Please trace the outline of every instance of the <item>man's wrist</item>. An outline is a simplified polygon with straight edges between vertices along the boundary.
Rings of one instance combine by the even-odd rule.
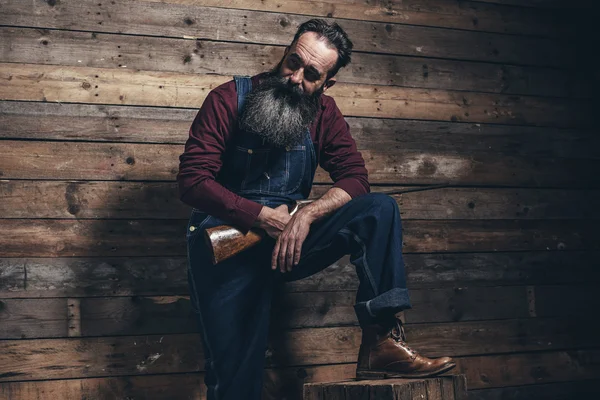
[[[269,207],[262,206],[262,207],[252,227],[256,227],[263,228],[266,220],[268,218],[268,214],[270,210]]]
[[[303,208],[299,210],[298,210],[297,214],[298,218],[300,218],[304,219],[311,224],[317,220],[318,216],[314,207],[310,207],[313,205],[311,203]]]

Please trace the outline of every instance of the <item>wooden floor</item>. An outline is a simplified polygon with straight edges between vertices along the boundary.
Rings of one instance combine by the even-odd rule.
[[[450,182],[450,188],[395,196],[403,218],[407,275],[414,310],[405,313],[409,344],[428,356],[450,355],[457,359],[456,373],[466,374],[470,400],[594,398],[599,395],[600,359],[598,313],[600,186],[600,137],[594,123],[596,115],[592,31],[589,12],[575,3],[552,0],[394,0],[386,1],[334,0],[227,0],[0,0],[0,331],[0,399],[204,399],[202,347],[188,297],[184,235],[189,209],[179,202],[174,180],[190,124],[208,92],[235,74],[254,74],[274,67],[300,23],[313,16],[335,19],[356,43],[352,61],[330,92],[346,117],[367,165],[373,191]],[[361,335],[352,308],[358,280],[346,257],[319,274],[287,286],[274,303],[272,339],[266,354],[265,399],[301,399],[303,383],[352,379]],[[332,180],[319,168],[313,195],[323,194]]]

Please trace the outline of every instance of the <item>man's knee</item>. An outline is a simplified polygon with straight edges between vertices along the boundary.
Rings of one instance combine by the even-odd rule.
[[[386,194],[378,193],[369,193],[356,198],[360,205],[363,210],[370,210],[368,209],[376,210],[384,215],[392,215],[399,212],[397,203],[394,198]]]

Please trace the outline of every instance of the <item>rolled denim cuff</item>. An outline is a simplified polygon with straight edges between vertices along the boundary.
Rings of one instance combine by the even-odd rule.
[[[369,325],[385,323],[385,319],[393,318],[394,314],[404,310],[412,308],[407,288],[394,288],[377,296],[369,301],[364,302],[360,302],[354,305],[355,312],[361,327],[365,327]]]

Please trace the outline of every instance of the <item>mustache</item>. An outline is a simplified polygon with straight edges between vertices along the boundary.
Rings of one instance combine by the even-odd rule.
[[[264,142],[277,147],[293,146],[299,144],[315,119],[318,111],[319,101],[323,88],[312,94],[305,94],[298,85],[294,84],[287,78],[270,75],[257,86],[247,95],[240,119],[240,129],[254,133],[262,138]]]

